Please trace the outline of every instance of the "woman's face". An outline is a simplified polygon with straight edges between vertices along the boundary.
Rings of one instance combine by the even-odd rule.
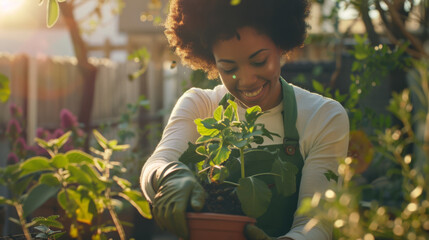
[[[282,98],[280,80],[279,82],[281,68],[280,63],[282,52],[267,35],[261,34],[251,27],[244,27],[237,30],[240,38],[236,37],[226,40],[219,40],[214,44],[212,49],[216,64],[218,70],[223,83],[231,94],[248,107],[259,105],[264,111],[272,108],[279,104]]]

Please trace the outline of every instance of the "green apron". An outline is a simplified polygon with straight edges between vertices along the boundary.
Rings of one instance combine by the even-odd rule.
[[[301,178],[304,162],[299,149],[299,136],[296,128],[297,108],[293,87],[286,82],[282,77],[281,82],[283,98],[283,111],[284,137],[283,144],[263,146],[259,148],[267,148],[272,151],[279,151],[279,153],[281,160],[291,162],[298,168],[298,172],[296,176],[296,189],[295,193],[287,197],[282,196],[279,194],[274,186],[274,181],[272,177],[261,177],[262,180],[265,181],[272,191],[272,197],[270,205],[266,213],[257,219],[256,225],[263,230],[270,236],[275,237],[281,236],[287,233],[291,228],[293,222],[294,214],[297,208],[298,197]],[[258,163],[246,162],[246,172],[250,175],[253,174],[251,169],[255,169],[256,166],[258,173],[271,171],[271,164],[267,164],[264,160],[258,159]],[[233,98],[230,94],[226,94],[221,103]],[[247,169],[249,167],[250,173]]]

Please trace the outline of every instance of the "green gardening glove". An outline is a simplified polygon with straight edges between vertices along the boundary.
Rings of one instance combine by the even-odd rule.
[[[203,188],[197,181],[193,174],[186,165],[180,162],[174,162],[167,164],[163,169],[158,169],[152,179],[152,184],[156,193],[152,205],[152,209],[153,215],[157,223],[161,228],[169,231],[184,239],[188,239],[188,230],[186,222],[186,209],[190,205],[194,211],[200,211],[203,207],[205,199],[205,193]]]
[[[245,226],[244,233],[245,235],[248,240],[273,240],[278,238],[268,236],[263,230],[252,224],[248,224]]]

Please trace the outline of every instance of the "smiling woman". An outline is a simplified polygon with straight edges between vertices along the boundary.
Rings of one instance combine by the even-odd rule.
[[[12,14],[23,5],[24,1],[25,0],[0,0],[0,14]]]

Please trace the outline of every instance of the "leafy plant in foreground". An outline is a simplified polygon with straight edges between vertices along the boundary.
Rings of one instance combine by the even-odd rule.
[[[26,218],[48,200],[56,195],[57,201],[71,221],[68,234],[73,238],[81,239],[85,229],[91,228],[92,239],[106,239],[106,233],[116,230],[121,240],[126,239],[125,232],[114,208],[119,202],[118,198],[123,198],[136,208],[143,217],[151,218],[149,206],[140,191],[132,190],[130,182],[113,174],[126,171],[119,162],[111,161],[112,152],[125,150],[129,145],[118,145],[117,140],[106,140],[96,129],[94,133],[101,150],[92,147],[92,151],[101,157],[95,157],[78,150],[72,150],[65,153],[59,153],[60,148],[69,140],[70,132],[66,133],[58,139],[53,139],[46,141],[37,138],[37,142],[49,152],[50,157],[36,156],[19,163],[0,169],[0,183],[7,186],[11,196],[8,198],[0,197],[0,203],[5,203],[14,206],[20,219],[14,221],[22,226],[23,231],[27,240],[31,239],[28,228],[37,224],[49,227],[63,228],[62,224],[51,217],[45,218],[37,218],[30,223],[26,223]],[[97,217],[106,211],[109,213],[115,226],[111,226],[106,222],[102,222],[102,218]],[[45,229],[45,235],[54,233]]]

